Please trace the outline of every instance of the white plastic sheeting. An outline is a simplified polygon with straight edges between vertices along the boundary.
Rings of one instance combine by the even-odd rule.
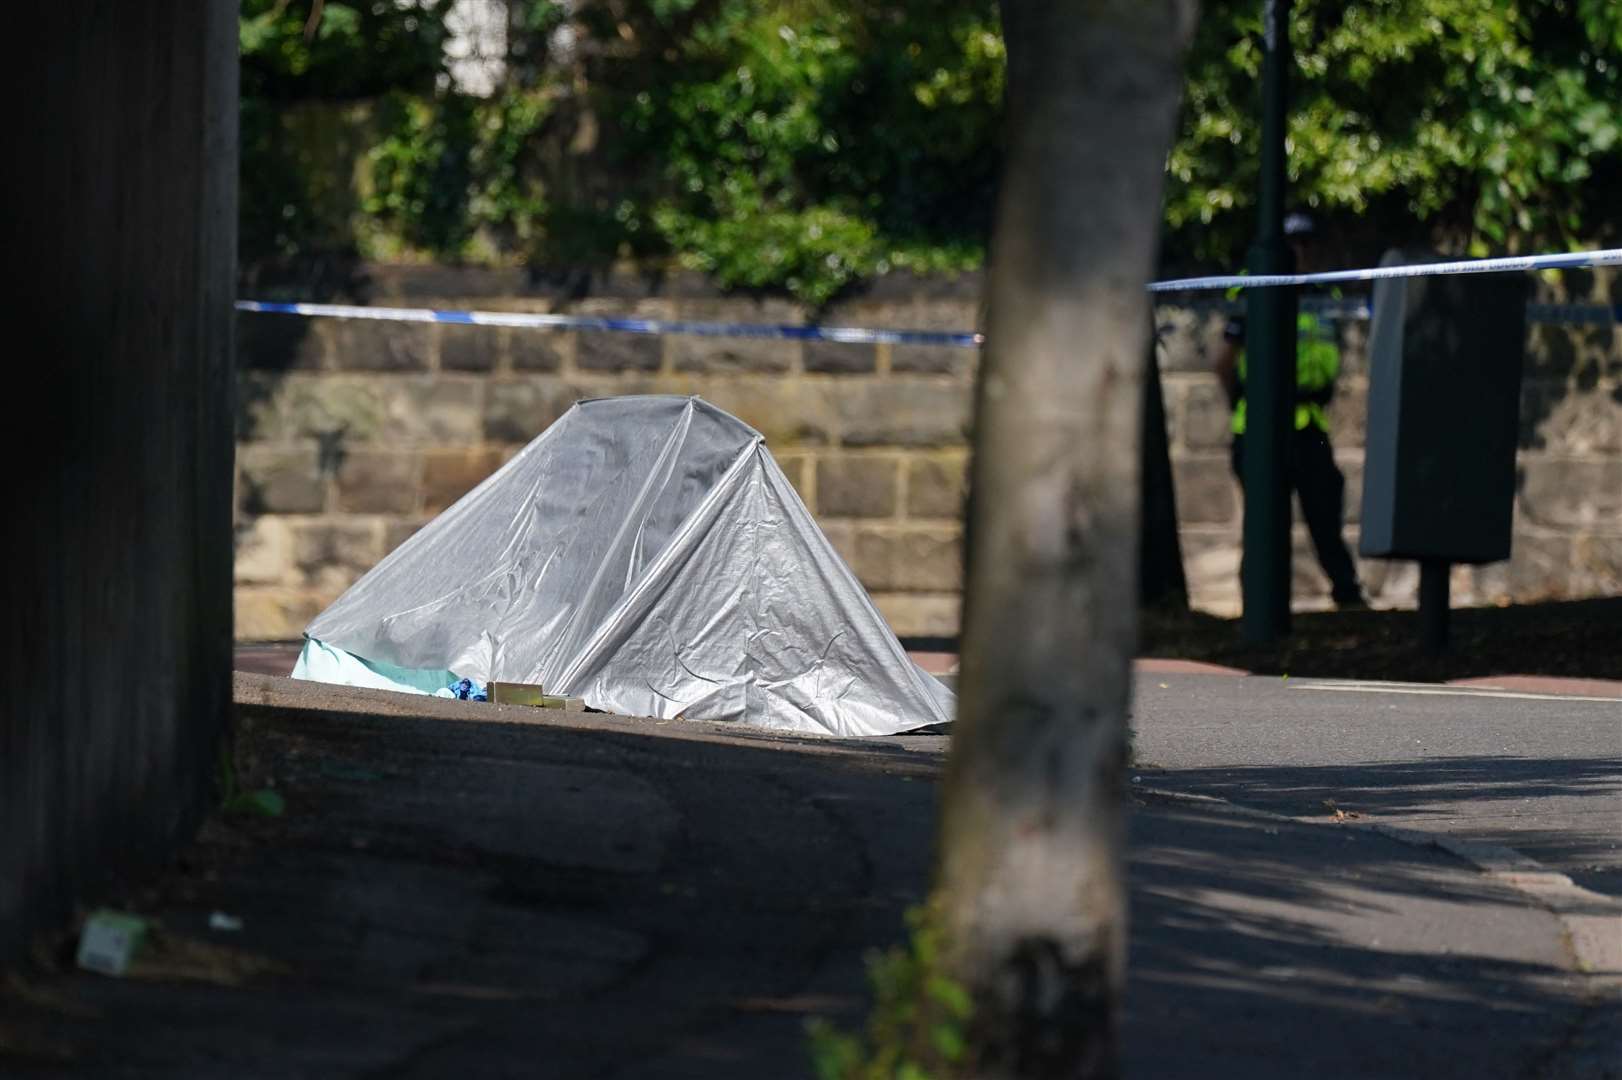
[[[581,697],[593,708],[634,715],[743,722],[778,729],[838,735],[883,735],[952,720],[953,694],[911,662],[857,580],[832,548],[752,427],[696,398],[649,396],[581,401],[507,464],[398,548],[308,626],[306,652],[339,650],[378,670],[543,684],[548,692]],[[301,676],[340,680],[344,665],[300,661]]]

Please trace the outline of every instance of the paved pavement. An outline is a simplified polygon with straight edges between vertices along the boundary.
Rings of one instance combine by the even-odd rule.
[[[1222,797],[1242,804],[1294,815],[1329,817],[1335,808],[1394,826],[1423,829],[1514,848],[1595,890],[1622,899],[1622,700],[1592,693],[1551,695],[1516,690],[1189,674],[1139,674],[1135,710],[1136,750],[1143,783]]]
[[[442,1076],[775,1078],[807,1075],[801,1024],[813,1014],[851,1021],[861,1012],[863,950],[892,941],[927,880],[943,736],[854,741],[787,738],[718,725],[633,720],[418,698],[238,675],[242,752],[251,784],[273,783],[288,799],[285,818],[212,821],[166,876],[118,898],[164,927],[135,978],[116,980],[75,972],[58,955],[0,992],[0,1074],[23,1076]],[[1364,828],[1362,819],[1302,823],[1203,798],[1141,793],[1130,811],[1131,965],[1124,1047],[1129,1075],[1272,1077],[1615,1077],[1613,980],[1578,969],[1569,920],[1507,875],[1488,874],[1438,849]],[[1389,703],[1335,691],[1265,690],[1248,679],[1178,676],[1198,681],[1140,690],[1139,755],[1166,763],[1186,740],[1196,786],[1296,811],[1318,792],[1230,774],[1277,760],[1279,741],[1240,722],[1255,715],[1324,751],[1287,758],[1281,767],[1309,770],[1342,752],[1388,770],[1406,760],[1333,702]],[[1541,717],[1597,761],[1604,743],[1585,717]],[[241,931],[209,930],[214,910],[241,917]],[[1150,774],[1161,789],[1175,786],[1170,769]]]

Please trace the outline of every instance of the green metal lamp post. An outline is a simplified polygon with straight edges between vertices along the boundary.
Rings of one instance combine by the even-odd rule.
[[[1242,612],[1241,629],[1245,639],[1258,644],[1274,640],[1290,632],[1291,522],[1289,471],[1296,377],[1296,290],[1287,286],[1247,290],[1246,377],[1246,427],[1242,471],[1246,495],[1243,521]],[[1257,238],[1249,252],[1248,265],[1251,274],[1289,273],[1294,261],[1284,238],[1286,108],[1288,73],[1293,61],[1288,32],[1289,0],[1266,0],[1264,14],[1263,116]]]

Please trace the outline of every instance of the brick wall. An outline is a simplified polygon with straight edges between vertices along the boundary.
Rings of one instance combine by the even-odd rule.
[[[975,352],[963,349],[514,330],[452,325],[310,320],[274,315],[242,315],[239,324],[241,378],[237,478],[237,634],[240,640],[291,638],[351,581],[540,432],[578,398],[636,393],[699,394],[759,429],[823,527],[900,634],[955,634],[961,578],[961,509]],[[1533,330],[1523,408],[1523,477],[1512,562],[1457,572],[1460,604],[1622,593],[1622,346],[1608,327]],[[245,295],[392,304],[779,323],[804,322],[807,312],[787,300],[722,296],[696,277],[608,278],[583,295],[508,271],[362,267],[338,285],[293,280],[251,283]],[[1168,343],[1162,360],[1185,559],[1194,603],[1211,611],[1236,611],[1240,502],[1227,465],[1227,408],[1206,367],[1221,328],[1218,316],[1173,309],[1160,312]],[[959,331],[977,323],[979,280],[967,275],[940,279],[893,278],[823,315],[824,323]],[[1366,384],[1361,323],[1344,326],[1346,372],[1334,409],[1336,448],[1348,477],[1349,540],[1355,540]],[[1377,603],[1411,603],[1418,576],[1410,565],[1370,562],[1363,573]],[[1300,533],[1296,575],[1298,605],[1322,605],[1327,591]]]

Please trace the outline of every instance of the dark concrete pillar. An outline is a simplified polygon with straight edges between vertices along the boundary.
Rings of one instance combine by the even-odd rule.
[[[114,876],[153,866],[195,827],[205,804],[230,709],[232,431],[232,304],[235,267],[237,116],[237,6],[220,0],[86,1],[19,6],[9,74],[17,78],[7,148],[10,283],[5,307],[24,350],[12,363],[43,378],[10,381],[7,433],[8,622],[0,743],[0,961],[15,955],[33,931],[66,918],[77,901],[94,900]]]

